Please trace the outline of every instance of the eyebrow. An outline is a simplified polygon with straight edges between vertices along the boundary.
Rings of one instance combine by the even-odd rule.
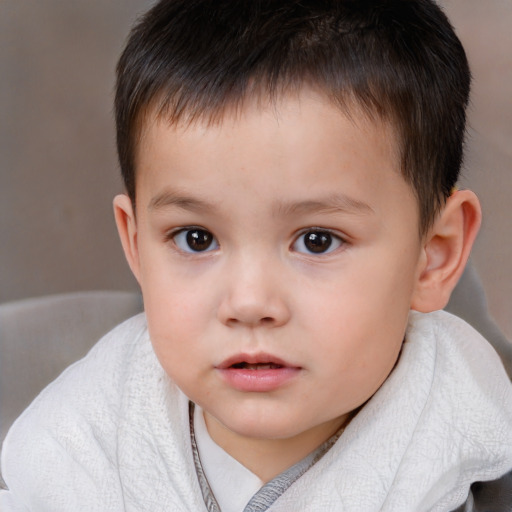
[[[275,216],[289,216],[312,213],[332,213],[365,214],[375,213],[373,209],[370,205],[364,202],[350,197],[344,194],[332,194],[323,198],[313,200],[293,201],[279,201],[274,205],[273,212]],[[216,204],[199,198],[183,194],[178,191],[165,190],[152,198],[147,209],[151,211],[164,209],[170,207],[174,207],[189,211],[201,213],[207,213],[215,211],[217,208]]]
[[[158,194],[152,198],[148,206],[148,210],[159,210],[171,207],[176,207],[185,210],[199,212],[209,212],[215,210],[216,206],[215,204],[202,199],[185,195],[175,191],[166,190]]]
[[[279,202],[276,206],[275,213],[279,215],[292,215],[312,213],[337,213],[360,214],[371,214],[375,212],[370,205],[362,201],[350,197],[344,194],[331,194],[329,196],[315,200],[308,200],[293,202]]]

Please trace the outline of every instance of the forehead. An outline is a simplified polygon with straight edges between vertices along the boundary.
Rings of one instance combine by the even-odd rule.
[[[326,121],[325,126],[319,126],[324,130],[330,130],[329,123],[337,115],[349,120],[361,130],[361,135],[368,130],[378,130],[385,134],[386,141],[394,157],[400,160],[400,138],[394,124],[366,106],[361,105],[351,94],[338,95],[334,99],[332,94],[313,84],[314,85],[303,85],[298,88],[284,88],[274,94],[269,94],[260,87],[255,87],[250,93],[225,105],[215,106],[210,110],[198,112],[179,112],[179,108],[164,99],[163,95],[157,96],[139,115],[136,122],[135,167],[137,169],[138,158],[146,143],[149,132],[171,128],[175,130],[177,135],[185,133],[200,132],[202,137],[219,130],[220,127],[241,126],[257,119],[272,117],[279,123],[282,116],[291,112],[312,111],[309,107],[313,104],[314,115]],[[307,116],[297,117],[296,122],[307,126],[310,122]]]

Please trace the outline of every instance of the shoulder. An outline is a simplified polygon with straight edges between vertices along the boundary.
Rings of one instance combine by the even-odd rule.
[[[126,379],[130,361],[134,356],[135,352],[143,350],[144,346],[149,344],[144,314],[141,314],[127,320],[115,328],[98,341],[85,357],[68,367],[57,379],[47,386],[17,420],[8,437],[29,422],[42,421],[46,424],[51,423],[54,414],[59,416],[63,411],[67,414],[79,414],[92,420],[96,409],[102,409],[102,416],[115,407],[122,389],[122,381]]]
[[[0,504],[16,495],[30,502],[30,496],[47,496],[52,493],[48,483],[67,479],[69,492],[72,497],[74,482],[79,482],[80,490],[76,495],[81,496],[90,492],[91,496],[101,496],[107,500],[116,487],[116,475],[112,469],[116,456],[116,426],[121,412],[124,386],[129,377],[134,358],[152,355],[144,315],[138,315],[118,326],[99,341],[84,358],[71,366],[43,391],[16,421],[7,436],[2,449],[2,475],[11,492],[1,497]],[[97,493],[98,485],[110,490],[104,493]],[[106,502],[104,510],[110,510]]]
[[[501,489],[510,488],[510,477],[500,477],[512,470],[512,386],[501,360],[491,345],[475,330],[463,320],[446,312],[441,311],[427,314],[412,313],[404,347],[411,353],[428,352],[434,363],[428,398],[422,414],[422,425],[430,432],[436,433],[435,439],[431,439],[430,450],[436,443],[442,448],[439,453],[454,458],[458,485],[468,493],[471,484],[471,491],[467,506],[472,499],[481,500],[481,489],[492,489],[490,482],[500,482]],[[423,350],[415,350],[415,345],[421,346]],[[481,510],[471,508],[459,510]]]
[[[425,314],[412,311],[411,313],[406,338],[407,342],[431,344],[431,349],[436,352],[436,362],[439,369],[447,370],[449,365],[454,371],[469,372],[477,380],[483,384],[490,381],[502,383],[505,388],[510,389],[510,383],[500,357],[491,345],[484,337],[465,321],[458,317],[445,311],[441,311]]]
[[[433,362],[433,369],[430,391],[431,401],[428,407],[440,413],[452,422],[461,421],[472,435],[474,440],[484,437],[491,443],[493,437],[487,428],[483,428],[484,424],[495,425],[495,432],[512,443],[512,385],[499,356],[490,344],[473,328],[463,320],[442,310],[430,314],[412,313],[404,347],[416,354],[428,351]],[[414,345],[422,346],[422,350],[414,350]]]

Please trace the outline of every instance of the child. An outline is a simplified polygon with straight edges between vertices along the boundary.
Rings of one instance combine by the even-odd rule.
[[[12,428],[3,450],[3,474],[9,489],[0,496],[2,511],[371,511],[427,511],[478,510],[492,502],[493,510],[511,510],[512,430],[512,389],[499,359],[486,342],[463,321],[442,312],[466,262],[480,223],[480,206],[473,192],[454,190],[461,162],[470,77],[464,52],[443,12],[430,0],[166,0],[155,5],[134,28],[118,66],[116,113],[119,156],[127,193],[114,199],[115,216],[126,256],[143,292],[146,313],[127,321],[102,339],[86,358],[71,367],[37,399]]]

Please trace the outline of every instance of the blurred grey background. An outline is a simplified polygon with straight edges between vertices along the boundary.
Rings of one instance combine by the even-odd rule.
[[[132,21],[153,2],[147,0],[0,0],[0,302],[57,293],[85,290],[137,290],[136,286],[122,255],[113,220],[111,202],[114,195],[122,190],[115,154],[112,104],[115,63]],[[474,189],[483,203],[484,225],[475,248],[473,260],[485,286],[492,314],[508,337],[512,339],[512,240],[510,211],[512,183],[512,0],[442,0],[444,6],[465,46],[473,69],[474,83],[467,157],[462,185]]]

